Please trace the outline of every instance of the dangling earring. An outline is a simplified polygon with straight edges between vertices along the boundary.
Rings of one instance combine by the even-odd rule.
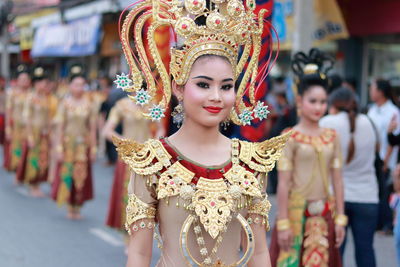
[[[225,120],[221,122],[221,127],[226,131],[228,126],[230,125],[230,120],[229,115]]]
[[[173,123],[176,123],[179,129],[182,124],[185,116],[184,114],[183,101],[181,100],[179,100],[179,102],[177,106],[176,106],[171,114],[173,118]]]

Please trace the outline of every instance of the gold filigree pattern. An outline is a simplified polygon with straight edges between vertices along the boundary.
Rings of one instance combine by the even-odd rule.
[[[244,141],[240,141],[241,148],[240,151],[239,159],[245,163],[253,170],[260,172],[267,173],[273,169],[276,161],[280,158],[282,151],[287,140],[288,140],[292,133],[290,130],[289,132],[262,142],[256,143],[252,143]]]
[[[254,174],[254,173],[251,172],[246,170],[243,166],[238,165],[234,165],[228,172],[224,174],[224,176],[231,184],[235,184],[239,186],[242,194],[251,196],[256,197],[261,197],[261,188],[259,183],[257,179]]]
[[[125,228],[131,236],[132,232],[131,225],[137,221],[141,219],[154,219],[156,214],[156,209],[147,204],[142,201],[134,194],[129,194],[128,205],[127,203],[126,212],[126,221]]]
[[[316,266],[327,267],[328,265],[329,255],[328,250],[329,246],[328,239],[328,226],[326,221],[323,217],[319,216],[316,216],[307,218],[305,226],[304,239],[304,250],[302,258],[302,266],[309,267]]]
[[[248,211],[249,215],[254,214],[256,214],[262,216],[263,220],[262,224],[263,223],[266,227],[266,229],[268,232],[270,228],[269,223],[269,212],[271,208],[271,205],[268,199],[268,198],[267,194],[261,201],[253,203],[249,206]]]
[[[151,139],[144,143],[145,144],[140,144],[132,140],[124,139],[120,139],[113,136],[113,141],[116,146],[120,156],[123,161],[136,173],[140,175],[150,175],[155,173],[161,170],[165,167],[169,167],[172,163],[170,161],[171,157],[168,153],[163,146],[160,141]]]
[[[223,230],[229,221],[230,221],[231,213],[234,209],[233,200],[229,193],[227,192],[228,188],[224,180],[222,179],[211,180],[203,178],[200,178],[197,184],[197,190],[193,198],[193,207],[196,214],[199,218],[204,228],[214,240]]]
[[[188,185],[192,180],[194,176],[194,173],[188,170],[178,162],[176,162],[160,175],[159,181],[157,189],[157,198],[160,199],[177,195],[180,195],[181,189],[184,185]]]

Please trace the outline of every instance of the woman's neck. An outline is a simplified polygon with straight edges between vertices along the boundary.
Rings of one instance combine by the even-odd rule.
[[[222,135],[219,131],[219,126],[213,127],[206,127],[195,122],[191,120],[186,120],[183,124],[179,130],[172,136],[171,135],[172,139],[177,139],[181,141],[187,142],[195,145],[198,144],[202,146],[213,146],[221,140]]]
[[[320,129],[318,121],[314,121],[304,117],[301,117],[301,118],[297,126],[300,130],[304,131],[305,134],[312,135],[319,135],[319,128]],[[316,134],[317,132],[318,134]]]

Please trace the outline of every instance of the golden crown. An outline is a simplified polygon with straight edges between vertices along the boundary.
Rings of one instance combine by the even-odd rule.
[[[193,63],[201,56],[208,54],[224,56],[232,63],[235,79],[240,78],[235,107],[231,114],[232,121],[237,124],[250,124],[253,118],[265,119],[269,112],[264,104],[255,100],[255,86],[260,77],[259,68],[259,56],[261,48],[261,37],[264,27],[264,17],[267,11],[263,9],[255,14],[255,0],[154,0],[141,0],[131,5],[131,9],[125,18],[120,32],[120,36],[124,53],[130,68],[130,74],[117,75],[116,86],[136,95],[130,97],[143,106],[152,104],[146,116],[154,120],[159,120],[163,117],[171,97],[171,83],[172,77],[179,86],[186,83]],[[155,38],[155,33],[158,27],[170,26],[176,35],[176,47],[170,49],[171,60],[168,68],[163,62]],[[243,100],[243,96],[248,93],[250,103],[246,105]],[[131,38],[133,34],[134,50],[131,46]],[[146,39],[148,46],[148,54],[145,46]],[[163,95],[159,97],[160,87]]]

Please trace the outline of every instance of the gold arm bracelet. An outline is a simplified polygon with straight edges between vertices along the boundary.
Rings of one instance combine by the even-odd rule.
[[[345,226],[343,227],[347,226],[348,222],[348,217],[346,215],[342,214],[338,214],[337,216],[336,214],[335,220],[335,224],[341,226]]]
[[[204,267],[204,265],[196,260],[192,255],[189,250],[188,245],[188,233],[191,226],[195,218],[194,215],[189,215],[185,221],[181,229],[180,238],[180,247],[181,253],[185,259],[188,265],[194,267]],[[239,213],[236,218],[242,226],[247,238],[247,247],[242,257],[239,261],[232,265],[233,266],[242,267],[246,266],[254,252],[255,241],[254,240],[253,232],[250,226],[245,218]],[[210,266],[216,266],[215,264]],[[224,264],[220,266],[225,266]]]
[[[290,223],[289,219],[282,219],[277,221],[277,230],[280,231],[284,231],[290,229]]]

